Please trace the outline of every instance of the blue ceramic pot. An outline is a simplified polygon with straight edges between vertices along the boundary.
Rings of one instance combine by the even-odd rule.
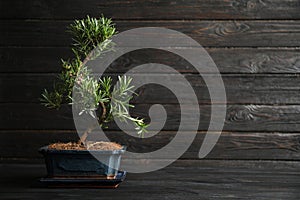
[[[118,173],[119,168],[120,164],[121,156],[125,151],[126,147],[123,146],[123,148],[119,150],[94,150],[90,151],[86,150],[62,150],[50,149],[46,146],[39,149],[39,152],[44,156],[46,164],[47,170],[47,178],[62,177],[68,177],[72,178],[77,177],[89,177],[94,178],[99,177],[111,179],[115,178]],[[104,164],[95,158],[90,152],[99,157],[107,163],[109,163],[109,165]]]

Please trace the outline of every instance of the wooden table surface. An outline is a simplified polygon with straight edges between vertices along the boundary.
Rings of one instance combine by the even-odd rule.
[[[0,164],[0,199],[20,199],[24,200],[31,199],[80,199],[84,200],[93,199],[191,199],[291,199],[300,200],[300,162],[288,161],[256,161],[228,160],[224,161],[216,160],[181,160],[176,162],[164,169],[150,173],[138,174],[128,174],[125,181],[116,189],[64,189],[44,188],[39,184],[38,179],[45,175],[45,168],[43,164],[12,164],[4,163]]]

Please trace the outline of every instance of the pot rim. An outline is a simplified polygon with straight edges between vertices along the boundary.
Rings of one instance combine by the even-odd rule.
[[[89,153],[104,154],[122,154],[126,152],[127,146],[123,145],[122,144],[122,149],[116,150],[64,150],[50,149],[49,150],[48,145],[39,148],[39,153],[44,154],[50,153],[63,154],[85,154]]]

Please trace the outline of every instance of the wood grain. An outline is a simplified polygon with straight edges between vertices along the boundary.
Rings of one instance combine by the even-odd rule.
[[[243,75],[227,74],[222,76],[226,92],[227,99],[227,103],[232,104],[300,104],[300,96],[299,92],[300,86],[300,80],[299,75],[267,75]],[[56,79],[57,74],[42,74],[38,73],[32,74],[27,73],[25,74],[21,73],[9,74],[0,74],[1,91],[0,102],[3,103],[35,103],[39,103],[40,101],[42,91],[46,88],[51,90]],[[139,96],[134,96],[132,103],[140,104],[141,103],[170,103],[177,104],[178,100],[174,94],[168,88],[155,84],[148,84],[140,88],[136,91]],[[188,83],[192,86],[200,104],[210,104],[211,100],[206,83],[200,75],[192,74],[185,74],[184,76]],[[155,80],[162,79],[172,81],[180,87],[183,83],[178,83],[168,74],[150,74],[150,72],[143,74],[134,74],[130,75],[135,79],[144,79],[151,78]],[[182,91],[181,95],[184,101],[189,102],[191,98],[187,91]],[[217,76],[213,75],[205,75],[202,77],[208,77],[213,78]],[[109,74],[115,79],[117,79],[117,74]],[[220,86],[215,86],[217,91],[221,92]],[[214,101],[214,103],[226,103],[222,101]],[[10,91],[16,91],[20,91],[16,93]]]
[[[297,132],[300,127],[299,121],[300,119],[300,105],[285,105],[281,106],[271,105],[228,105],[226,118],[223,130],[226,131],[235,131],[284,132]],[[58,130],[62,129],[64,130],[75,129],[71,110],[71,106],[63,106],[60,111],[54,110],[50,110],[38,104],[7,103],[5,104],[0,104],[0,129],[8,130],[29,129],[48,130],[46,129]],[[172,104],[163,104],[164,107],[168,115],[168,117],[163,130],[168,130],[177,131],[180,123],[180,109],[178,105]],[[200,124],[198,130],[207,130],[209,124],[211,107],[208,105],[200,105]],[[138,104],[130,112],[132,116],[140,116],[148,119],[148,111],[151,105],[152,104]],[[194,112],[193,108],[188,105],[185,105],[185,111],[190,112]],[[164,117],[159,117],[153,120],[153,125],[157,124]],[[110,130],[118,130],[115,124],[110,124]],[[191,121],[187,126],[194,122]]]
[[[25,73],[32,72],[30,73],[45,72],[60,72],[61,68],[61,64],[60,59],[62,58],[66,60],[73,57],[70,48],[45,48],[31,47],[27,48],[11,47],[0,47],[0,66],[1,64],[0,72],[8,72]]]
[[[39,158],[36,152],[37,148],[52,141],[76,139],[70,107],[64,105],[60,111],[47,109],[41,106],[38,99],[43,88],[50,88],[55,77],[60,70],[60,58],[68,59],[72,56],[69,46],[71,42],[70,36],[66,31],[68,26],[73,20],[82,18],[87,15],[100,17],[100,13],[113,18],[119,32],[139,27],[164,27],[176,30],[188,35],[204,46],[215,62],[221,72],[225,85],[228,102],[227,113],[223,133],[216,147],[207,158],[231,161],[205,161],[200,164],[195,161],[188,161],[166,173],[157,172],[157,176],[136,176],[121,195],[125,200],[147,195],[149,199],[165,198],[182,199],[235,199],[299,199],[298,164],[287,162],[237,162],[233,160],[292,160],[299,161],[300,137],[300,98],[299,94],[300,50],[300,5],[298,0],[185,0],[173,1],[153,0],[109,1],[87,0],[30,0],[0,0],[0,27],[1,25],[0,51],[0,158],[6,160],[22,160]],[[121,74],[138,65],[153,62],[169,65],[184,75],[196,91],[201,111],[199,130],[195,141],[189,150],[183,155],[182,159],[195,159],[206,129],[209,125],[211,104],[207,89],[202,79],[190,64],[178,56],[157,50],[148,49],[129,53],[116,60],[106,72],[114,76]],[[139,139],[121,137],[120,142],[128,144],[133,151],[143,151],[160,148],[173,138],[180,123],[180,109],[174,95],[165,88],[154,85],[148,85],[138,90],[139,96],[131,101],[137,106],[130,111],[133,116],[140,115],[148,118],[148,110],[152,104],[163,103],[168,115],[164,130],[154,138],[145,141],[141,147]],[[32,195],[40,199],[46,192],[49,199],[56,199],[63,196],[59,190],[49,194],[49,190],[25,189],[21,184],[19,192],[23,199],[31,199]],[[108,134],[111,138],[117,140],[120,133],[116,124],[111,124]],[[18,198],[14,187],[9,188],[9,184],[1,184],[8,187],[3,198]],[[172,181],[162,180],[158,186],[155,177],[162,176]],[[188,172],[177,179],[181,169]],[[75,194],[71,191],[68,195],[81,197],[81,192]],[[192,46],[181,45],[180,47],[192,50]],[[173,46],[162,41],[159,46]],[[177,184],[179,180],[187,186],[183,187]],[[192,107],[186,106],[187,111],[193,112]],[[117,196],[105,195],[108,200]],[[215,76],[204,71],[204,76]],[[152,71],[145,71],[145,75],[149,75]],[[226,102],[215,102],[221,106]],[[195,176],[195,170],[201,175]],[[211,169],[214,173],[206,174]],[[185,95],[188,101],[190,95]],[[5,183],[10,183],[6,177]],[[140,178],[146,179],[141,183]]]
[[[281,133],[239,132],[228,132],[224,131],[213,150],[206,158],[209,159],[227,159],[231,160],[242,159],[247,160],[251,159],[258,160],[263,159],[300,160],[300,150],[299,146],[300,142],[300,133]],[[0,133],[1,148],[0,158],[5,159],[9,158],[20,159],[28,158],[29,159],[41,158],[41,155],[38,154],[37,149],[45,145],[55,142],[60,142],[77,141],[78,137],[76,131],[67,131],[55,130],[51,131],[47,130],[14,130],[10,131],[6,130],[2,130]],[[138,153],[149,152],[162,148],[172,140],[176,133],[171,131],[163,131],[152,137],[143,139],[133,137],[125,134],[119,131],[105,131],[110,140],[127,146],[129,151],[138,152]],[[198,133],[193,143],[187,151],[181,158],[184,159],[197,159],[199,150],[205,134],[212,134],[214,133],[198,132]],[[93,135],[90,135],[89,140],[93,140]],[[188,131],[184,134],[190,134]]]
[[[300,73],[300,50],[297,48],[205,48],[219,69],[220,73],[240,73],[245,74],[269,73],[273,74],[296,73]],[[58,48],[54,47],[0,47],[0,65],[5,67],[0,68],[1,73],[13,72],[20,73],[55,73],[60,72],[61,68],[60,63],[60,58],[67,59],[73,57],[68,47],[62,47]],[[154,63],[161,63],[172,67],[181,73],[197,73],[193,66],[192,66],[182,58],[173,54],[164,51],[148,49],[132,52],[124,55],[112,63],[111,67],[107,69],[107,73],[121,73],[141,64],[153,62]],[[193,50],[193,48],[187,48],[187,50]],[[146,70],[145,72],[150,72]]]
[[[143,0],[134,0],[128,1],[112,0],[108,1],[86,0],[85,1],[79,0],[54,0],[50,1],[44,0],[33,0],[29,1],[23,0],[9,0],[11,1],[0,0],[0,19],[71,19],[84,17],[88,14],[92,16],[99,16],[101,12],[106,16],[116,19],[130,19],[132,20],[141,19],[223,19],[300,19],[299,9],[300,7],[298,0],[266,0],[262,1],[254,0],[216,0],[212,1],[208,0],[185,0],[175,1],[153,0],[149,1]]]
[[[117,28],[120,32],[134,28],[147,27],[163,27],[173,29],[188,35],[205,47],[296,47],[300,45],[300,25],[299,21],[290,20],[276,21],[257,20],[253,21],[233,20],[227,21],[213,20],[193,21],[175,20],[169,21],[165,20],[149,21],[150,20],[142,21],[138,20],[136,21],[116,20]],[[0,46],[27,46],[65,47],[70,45],[71,41],[70,35],[66,33],[67,27],[72,21],[51,21],[29,20],[0,20],[0,26],[6,27],[2,32],[2,36],[0,39]],[[161,40],[160,46],[168,47],[171,45]]]
[[[41,177],[45,174],[45,168],[41,165],[26,165],[4,164],[0,165],[1,175],[0,173],[1,197],[4,199],[44,199],[46,200],[64,198],[65,199],[86,199],[90,200],[99,198],[111,200],[116,199],[123,199],[138,200],[142,197],[147,200],[166,199],[177,199],[179,200],[192,199],[286,199],[297,200],[299,196],[299,162],[261,161],[231,161],[199,160],[186,160],[182,161],[178,161],[164,169],[155,172],[139,174],[128,174],[126,179],[117,190],[81,189],[54,189],[44,188],[37,183],[37,179]]]

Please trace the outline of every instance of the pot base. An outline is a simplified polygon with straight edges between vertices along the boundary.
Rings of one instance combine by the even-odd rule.
[[[40,179],[41,183],[48,187],[63,188],[117,188],[121,182],[123,182],[126,176],[126,172],[121,171],[120,170],[114,179],[93,178],[82,178],[60,177],[44,178]]]

